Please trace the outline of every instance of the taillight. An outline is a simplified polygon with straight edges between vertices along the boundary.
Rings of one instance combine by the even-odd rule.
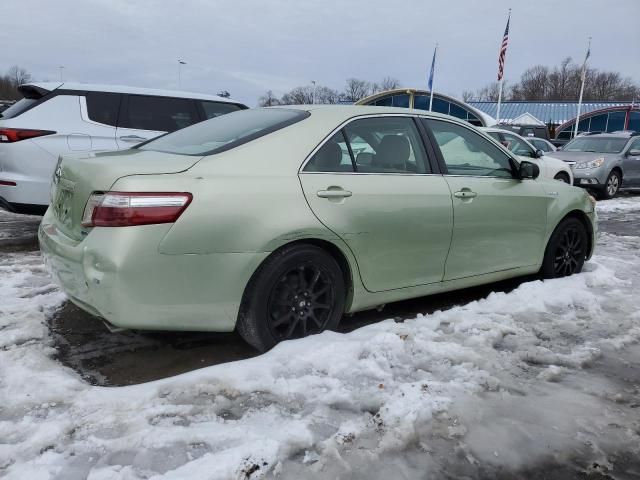
[[[17,142],[22,140],[34,138],[47,135],[55,134],[55,131],[43,130],[26,129],[4,128],[0,128],[0,143],[10,143]]]
[[[117,227],[169,223],[176,221],[192,200],[192,193],[148,192],[107,192],[105,193],[95,193],[90,196],[83,214],[82,225],[86,227]]]

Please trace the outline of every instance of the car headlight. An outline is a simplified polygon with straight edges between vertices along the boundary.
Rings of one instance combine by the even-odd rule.
[[[604,158],[599,158],[594,160],[586,162],[580,163],[575,164],[575,169],[594,169],[599,167],[603,165],[604,163]]]

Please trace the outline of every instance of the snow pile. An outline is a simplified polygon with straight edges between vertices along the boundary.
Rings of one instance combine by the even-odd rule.
[[[203,369],[160,381],[129,387],[93,387],[53,360],[45,318],[64,298],[50,283],[36,254],[4,255],[0,258],[0,476],[11,479],[86,478],[93,480],[159,478],[173,479],[298,478],[409,478],[445,471],[456,477],[478,464],[518,468],[548,457],[560,458],[640,447],[640,411],[630,403],[638,392],[625,392],[609,379],[590,374],[590,369],[605,352],[615,352],[638,343],[640,336],[640,237],[616,237],[603,234],[596,255],[581,275],[553,281],[525,283],[510,293],[494,293],[480,301],[398,323],[390,319],[343,335],[332,332],[280,345],[267,354],[255,358]]]
[[[619,213],[624,213],[629,212],[640,213],[640,196],[620,196],[612,200],[602,201],[598,201],[596,206],[598,214]]]

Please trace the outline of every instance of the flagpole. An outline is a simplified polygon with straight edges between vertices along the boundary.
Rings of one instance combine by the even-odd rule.
[[[502,98],[503,84],[503,80],[502,78],[499,82],[499,94],[498,98],[496,120],[499,125],[500,122],[500,118],[501,104]]]
[[[433,61],[431,76],[430,94],[429,107],[429,111],[432,111],[433,97],[433,82],[435,75],[435,64],[437,53],[438,48],[438,44],[437,42],[435,47]]]
[[[500,119],[502,96],[503,91],[504,71],[504,66],[506,62],[506,46],[505,41],[508,41],[508,37],[509,27],[510,20],[511,8],[509,8],[508,15],[508,19],[507,24],[501,45],[500,49],[499,58],[499,93],[497,107],[496,119],[497,123],[500,123]],[[504,55],[502,54],[504,49]]]
[[[573,138],[577,137],[578,133],[578,127],[580,118],[584,87],[585,83],[586,75],[586,67],[587,61],[590,55],[590,51],[591,37],[589,37],[588,44],[588,48],[583,65],[581,79],[581,86],[580,90],[577,110],[577,114],[574,129],[574,133]]]

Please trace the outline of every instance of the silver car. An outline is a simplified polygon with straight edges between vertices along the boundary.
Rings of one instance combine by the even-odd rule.
[[[616,133],[589,134],[576,137],[561,149],[553,153],[554,157],[559,158],[569,163],[573,164],[574,184],[594,191],[600,199],[609,199],[615,196],[621,188],[640,188],[640,133],[634,132],[620,132]]]

